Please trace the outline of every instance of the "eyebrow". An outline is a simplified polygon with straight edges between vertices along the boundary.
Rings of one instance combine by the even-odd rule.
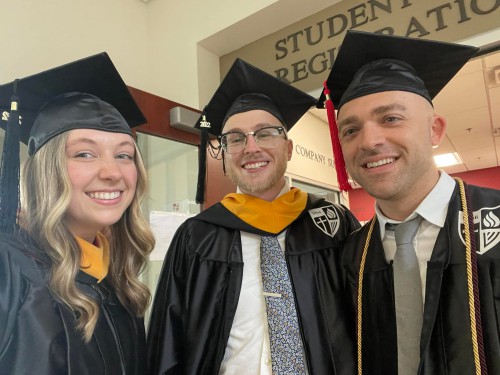
[[[339,129],[342,128],[342,127],[355,122],[357,121],[358,117],[354,115],[352,115],[338,122],[338,127]]]
[[[394,110],[406,111],[407,109],[404,105],[397,103],[392,103],[385,105],[379,106],[373,109],[370,113],[372,115],[378,115],[386,113],[391,111]],[[358,121],[358,116],[354,115],[353,115],[341,120],[338,124],[338,128],[340,129],[341,127],[352,123]]]
[[[377,107],[371,111],[371,114],[382,114],[393,110],[397,110],[406,111],[407,108],[403,105],[398,103],[390,103],[392,104],[384,105]]]

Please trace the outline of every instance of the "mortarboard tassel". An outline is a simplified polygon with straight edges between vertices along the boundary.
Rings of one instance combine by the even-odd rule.
[[[206,121],[206,117],[203,115],[201,123],[200,121],[201,135],[199,153],[199,167],[197,185],[196,197],[195,199],[197,204],[203,204],[205,201],[205,191],[206,169],[206,159],[208,140],[208,129],[211,127],[210,122]]]
[[[352,189],[352,188],[348,180],[348,177],[342,152],[339,137],[337,123],[335,117],[335,109],[332,101],[330,97],[330,93],[325,80],[324,85],[324,93],[326,97],[325,104],[326,109],[329,123],[333,154],[336,172],[340,190],[343,191],[348,191]]]
[[[19,203],[19,188],[20,152],[20,126],[18,109],[17,86],[17,80],[14,84],[14,93],[11,99],[11,111],[2,113],[2,121],[7,121],[3,149],[0,180],[0,231],[6,233],[12,233],[17,225],[17,219]]]

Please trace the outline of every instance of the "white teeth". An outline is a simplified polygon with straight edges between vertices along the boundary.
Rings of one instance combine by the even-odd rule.
[[[96,192],[88,193],[88,195],[92,198],[103,200],[110,200],[118,198],[120,196],[120,192],[118,191],[114,191],[116,192]]]
[[[367,163],[367,168],[372,168],[380,166],[391,163],[395,161],[395,158],[386,158],[388,159],[383,159],[376,162],[373,162]]]
[[[268,164],[268,162],[258,162],[256,163],[250,163],[245,165],[244,168],[247,169],[256,169],[264,166]]]

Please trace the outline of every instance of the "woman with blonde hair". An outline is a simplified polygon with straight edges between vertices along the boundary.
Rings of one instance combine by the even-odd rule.
[[[130,128],[146,121],[107,55],[100,54],[20,80],[15,85],[20,101],[21,129],[31,128],[28,141],[28,157],[22,169],[20,183],[21,203],[14,229],[0,237],[0,374],[142,374],[145,367],[145,337],[143,317],[150,299],[149,290],[139,281],[139,276],[154,245],[154,238],[141,211],[140,202],[147,189],[145,169]],[[38,113],[31,123],[30,110]],[[1,204],[11,197],[1,196]],[[1,90],[14,89],[14,85]]]

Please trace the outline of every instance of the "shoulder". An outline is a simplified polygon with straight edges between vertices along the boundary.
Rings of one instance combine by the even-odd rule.
[[[31,250],[23,237],[18,234],[11,235],[2,233],[0,236],[0,253],[3,261],[7,261],[13,264],[27,265],[32,263],[30,254],[31,256],[32,248]]]
[[[345,227],[345,233],[349,233],[360,227],[359,222],[348,208],[341,204],[331,202],[321,197],[319,197],[313,194],[308,194],[308,203],[305,210],[313,219],[325,216],[330,220],[336,221],[338,220],[340,226]]]
[[[474,200],[496,203],[497,205],[500,204],[500,190],[493,189],[474,185],[467,185],[473,201],[472,203],[475,204]]]
[[[308,194],[308,203],[305,209],[310,209],[326,207],[330,207],[341,215],[353,215],[347,207],[343,205],[338,203],[334,203],[325,199],[314,194]]]
[[[361,227],[355,230],[348,235],[342,247],[342,263],[348,267],[359,264],[364,250],[368,235],[370,235],[370,248],[382,246],[380,239],[380,235],[377,222],[371,230],[371,220]]]
[[[299,246],[305,248],[314,248],[339,247],[347,235],[353,230],[359,226],[358,222],[344,206],[334,203],[309,193],[307,205],[301,214],[288,228],[287,236],[290,244],[299,244],[293,248],[297,250]]]
[[[196,254],[202,258],[207,257],[212,258],[220,253],[222,258],[226,259],[228,253],[238,240],[239,236],[239,230],[228,227],[225,223],[226,219],[215,214],[219,209],[212,209],[213,206],[199,214],[186,220],[178,229],[169,247],[168,253],[172,253],[171,255],[177,257],[190,257]],[[224,210],[226,209],[221,205]]]
[[[467,185],[466,196],[467,194],[467,200],[469,200],[476,219],[482,222],[484,218],[488,222],[495,228],[500,227],[500,190],[498,190],[472,185]],[[462,199],[460,196],[461,192],[457,191],[457,199]]]
[[[42,265],[47,261],[44,257],[42,252],[31,238],[24,233],[17,233],[12,235],[0,234],[0,268],[5,272],[8,268],[12,273],[15,269],[17,274],[33,281],[41,282],[42,280],[41,272],[45,267]]]
[[[364,247],[360,244],[364,244],[369,234],[371,239],[370,242],[371,242],[380,237],[378,226],[378,223],[376,222],[372,229],[371,226],[371,221],[368,221],[367,223],[351,232],[347,237],[344,246],[347,249],[351,249],[355,251],[362,249]]]
[[[198,214],[194,216],[187,219],[178,229],[185,234],[198,236],[207,231],[215,231],[222,226],[219,221],[223,220],[228,214],[227,210],[221,203],[217,203]]]
[[[18,312],[26,301],[30,299],[28,296],[32,285],[41,285],[44,283],[42,274],[36,263],[26,250],[23,239],[15,236],[1,234],[0,237],[0,337],[0,345],[2,342],[2,333],[8,335],[13,330],[13,325],[17,318]],[[0,353],[3,349],[0,347]]]

